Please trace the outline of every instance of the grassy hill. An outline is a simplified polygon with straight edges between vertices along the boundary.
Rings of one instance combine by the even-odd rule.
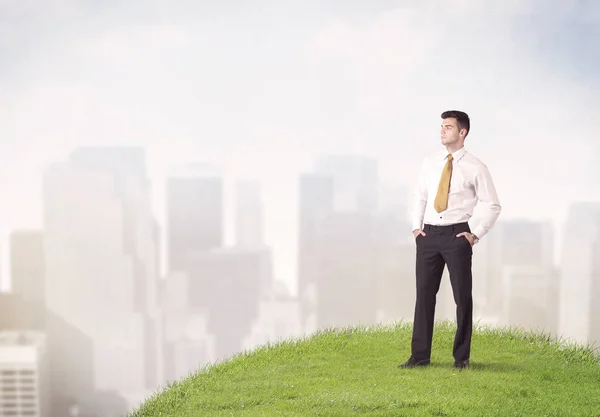
[[[431,366],[426,368],[400,369],[396,366],[410,357],[411,323],[366,328],[332,329],[307,338],[282,342],[239,355],[224,363],[209,366],[157,393],[133,413],[130,417],[186,416],[354,416],[600,416],[600,360],[592,349],[573,345],[565,347],[546,335],[528,333],[513,329],[475,328],[472,346],[471,368],[460,371],[453,368],[452,347],[455,327],[452,322],[436,323]]]

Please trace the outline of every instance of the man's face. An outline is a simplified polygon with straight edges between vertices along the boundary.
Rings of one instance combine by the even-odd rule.
[[[460,140],[464,138],[464,129],[460,132],[456,119],[454,118],[447,118],[443,120],[441,126],[441,141],[443,145],[448,145],[457,143]]]

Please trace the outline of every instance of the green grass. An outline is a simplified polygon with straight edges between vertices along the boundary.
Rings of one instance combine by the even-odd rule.
[[[208,366],[155,394],[137,410],[130,417],[185,416],[500,416],[600,416],[600,360],[592,348],[572,344],[568,346],[544,334],[527,333],[516,329],[475,327],[472,345],[471,368],[460,371],[453,368],[452,347],[455,328],[453,322],[436,323],[431,367],[400,370],[397,365],[409,357],[412,326],[409,322],[395,325],[326,330],[306,338],[285,341],[240,354],[226,362]]]

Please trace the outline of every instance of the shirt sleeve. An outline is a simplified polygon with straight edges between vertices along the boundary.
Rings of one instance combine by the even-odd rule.
[[[425,211],[427,203],[428,195],[426,180],[426,161],[423,161],[416,184],[413,188],[412,197],[411,217],[412,231],[419,229],[422,229]]]
[[[474,184],[476,193],[478,200],[478,207],[481,211],[481,214],[479,223],[474,230],[473,233],[480,239],[492,229],[502,210],[500,202],[490,173],[486,165],[482,165],[478,173],[476,174]]]

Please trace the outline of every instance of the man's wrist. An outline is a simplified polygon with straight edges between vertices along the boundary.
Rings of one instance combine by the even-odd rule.
[[[475,244],[479,242],[479,238],[474,234],[471,234],[471,235],[473,239],[473,244]]]

